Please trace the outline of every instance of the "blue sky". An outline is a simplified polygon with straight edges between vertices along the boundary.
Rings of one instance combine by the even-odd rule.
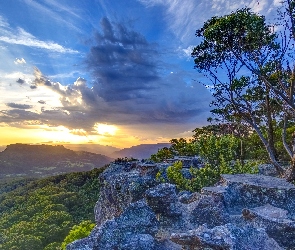
[[[207,79],[193,69],[194,64],[190,56],[191,48],[199,42],[194,36],[195,30],[201,27],[204,21],[213,16],[226,14],[246,6],[259,13],[267,16],[268,20],[273,20],[277,9],[280,4],[278,0],[246,1],[211,0],[124,0],[120,1],[110,0],[12,0],[0,2],[0,51],[1,55],[0,68],[0,132],[3,144],[18,142],[45,142],[98,143],[122,147],[144,143],[165,142],[172,138],[187,137],[194,128],[205,125],[209,112],[210,94],[199,82],[206,84]]]

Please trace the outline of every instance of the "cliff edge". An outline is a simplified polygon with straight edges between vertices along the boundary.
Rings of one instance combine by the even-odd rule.
[[[222,249],[233,250],[268,250],[295,249],[295,186],[282,179],[261,175],[240,174],[236,175],[223,175],[220,181],[213,187],[204,187],[200,193],[178,192],[173,184],[165,183],[156,182],[155,176],[159,169],[166,166],[162,164],[133,163],[111,164],[99,178],[103,185],[100,192],[100,197],[96,204],[95,209],[96,226],[88,237],[74,242],[67,246],[67,250],[96,250],[100,249],[117,250],[156,250],[207,249],[218,250]]]

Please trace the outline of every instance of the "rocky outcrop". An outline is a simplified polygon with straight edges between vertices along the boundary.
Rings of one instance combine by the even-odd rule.
[[[269,176],[244,174],[236,175],[224,175],[216,186],[203,188],[200,193],[179,192],[173,184],[156,182],[155,176],[158,170],[163,168],[163,165],[136,163],[112,164],[100,177],[103,184],[100,197],[95,208],[96,226],[89,237],[73,242],[67,246],[67,250],[96,250],[100,249],[119,250],[127,249],[158,250],[204,249],[263,250],[295,249],[295,186],[282,179]]]

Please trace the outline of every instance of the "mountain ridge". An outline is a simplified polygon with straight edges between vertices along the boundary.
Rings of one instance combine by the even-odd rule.
[[[94,168],[98,168],[110,163],[113,159],[107,156],[83,151],[74,151],[66,148],[62,145],[56,145],[56,146],[41,144],[43,145],[33,145],[17,143],[8,145],[4,151],[0,152],[0,178],[15,176],[37,177],[41,177],[71,172],[84,171],[88,171]]]

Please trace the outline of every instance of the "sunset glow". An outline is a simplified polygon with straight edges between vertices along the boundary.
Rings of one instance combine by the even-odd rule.
[[[210,17],[223,15],[245,7],[245,1],[214,1],[213,5],[207,1],[179,0],[157,1],[135,0],[117,1],[60,1],[54,0],[40,1],[16,0],[18,1],[0,1],[0,146],[15,143],[92,143],[122,147],[128,147],[139,144],[164,142],[187,135],[196,128],[207,124],[207,119],[210,115],[212,96],[204,86],[210,84],[207,78],[195,70],[191,52],[198,41],[194,33]],[[272,0],[249,1],[248,7],[263,15],[274,16],[278,6],[278,1]]]

